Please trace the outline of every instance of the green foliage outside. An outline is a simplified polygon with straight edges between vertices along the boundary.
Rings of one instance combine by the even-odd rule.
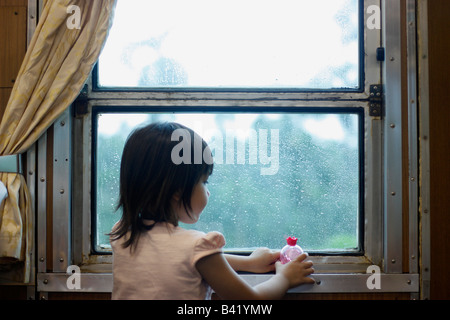
[[[226,248],[242,250],[263,246],[274,248],[280,248],[285,245],[285,237],[296,236],[299,240],[298,244],[308,251],[351,251],[358,247],[359,197],[359,161],[358,138],[355,114],[336,114],[347,138],[342,141],[330,139],[321,140],[305,130],[300,124],[302,117],[310,117],[320,120],[327,115],[315,114],[298,115],[284,114],[274,120],[261,114],[254,122],[253,129],[279,129],[279,169],[275,175],[261,175],[261,163],[249,165],[248,157],[245,164],[215,164],[213,175],[209,179],[208,187],[211,194],[208,205],[196,225],[182,225],[182,227],[193,228],[207,232],[214,230],[222,232],[227,240]],[[115,211],[119,187],[119,171],[121,154],[126,137],[132,128],[123,124],[115,135],[98,135],[97,160],[97,242],[99,249],[110,247],[107,235],[120,216],[120,212]],[[162,114],[143,115],[143,122],[155,121],[163,117]],[[218,127],[223,127],[225,116],[218,113],[215,118]]]

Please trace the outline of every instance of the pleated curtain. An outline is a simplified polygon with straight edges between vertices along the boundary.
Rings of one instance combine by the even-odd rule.
[[[0,125],[0,156],[19,154],[25,153],[53,123],[71,104],[79,94],[99,56],[107,37],[112,22],[116,0],[46,0],[42,13],[20,69]],[[33,228],[31,199],[24,176],[18,173],[0,173],[0,184],[6,188],[5,197],[0,204],[0,264],[23,262],[23,283],[30,281],[31,264],[31,251],[34,232]]]

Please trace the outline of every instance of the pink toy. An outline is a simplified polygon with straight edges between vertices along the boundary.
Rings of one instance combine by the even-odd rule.
[[[289,237],[285,240],[287,240],[287,245],[283,247],[280,253],[280,260],[282,264],[284,264],[294,259],[303,253],[303,249],[295,243],[297,243],[297,238],[293,237]]]

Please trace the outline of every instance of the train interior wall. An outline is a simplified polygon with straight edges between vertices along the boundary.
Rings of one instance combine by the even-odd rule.
[[[430,286],[430,300],[450,299],[450,274],[446,268],[450,263],[450,247],[448,243],[448,236],[450,232],[450,198],[448,194],[450,190],[450,139],[449,135],[450,121],[450,86],[446,77],[450,74],[450,62],[447,55],[450,50],[450,1],[442,1],[433,0],[428,2],[429,84],[419,84],[423,86],[429,85],[429,124],[430,132],[429,136],[430,146],[430,212],[431,216],[430,239],[431,243]],[[27,41],[27,0],[0,0],[0,119],[4,112],[17,74],[26,51]],[[410,299],[409,294],[401,293],[392,293],[370,294],[354,293],[356,294],[319,294],[314,296],[306,294],[288,295],[286,299],[388,299]],[[27,286],[14,283],[0,283],[0,300],[7,299],[27,299]],[[48,299],[110,299],[110,293],[48,293]],[[405,180],[404,189],[408,187],[407,176],[408,161],[407,152],[404,147],[404,157],[403,164]],[[404,215],[407,226],[408,192],[403,192]],[[407,128],[404,128],[404,141],[407,141]],[[407,116],[405,111],[403,121],[407,123]],[[405,253],[408,247],[407,241],[405,241]],[[409,263],[404,263],[406,269]],[[402,110],[407,110],[405,105]]]

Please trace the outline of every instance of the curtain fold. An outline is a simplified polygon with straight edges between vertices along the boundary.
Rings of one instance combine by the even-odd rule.
[[[0,156],[23,153],[36,142],[39,138],[67,108],[73,102],[80,92],[100,54],[111,26],[116,0],[47,0],[36,29],[20,69],[0,125]],[[0,173],[0,180],[6,186],[8,195],[0,204],[0,263],[7,261],[24,261],[25,268],[29,269],[30,247],[33,240],[31,201],[24,177],[15,173]],[[29,270],[24,273],[24,282],[29,282]],[[76,6],[80,11],[67,10],[71,6]]]

